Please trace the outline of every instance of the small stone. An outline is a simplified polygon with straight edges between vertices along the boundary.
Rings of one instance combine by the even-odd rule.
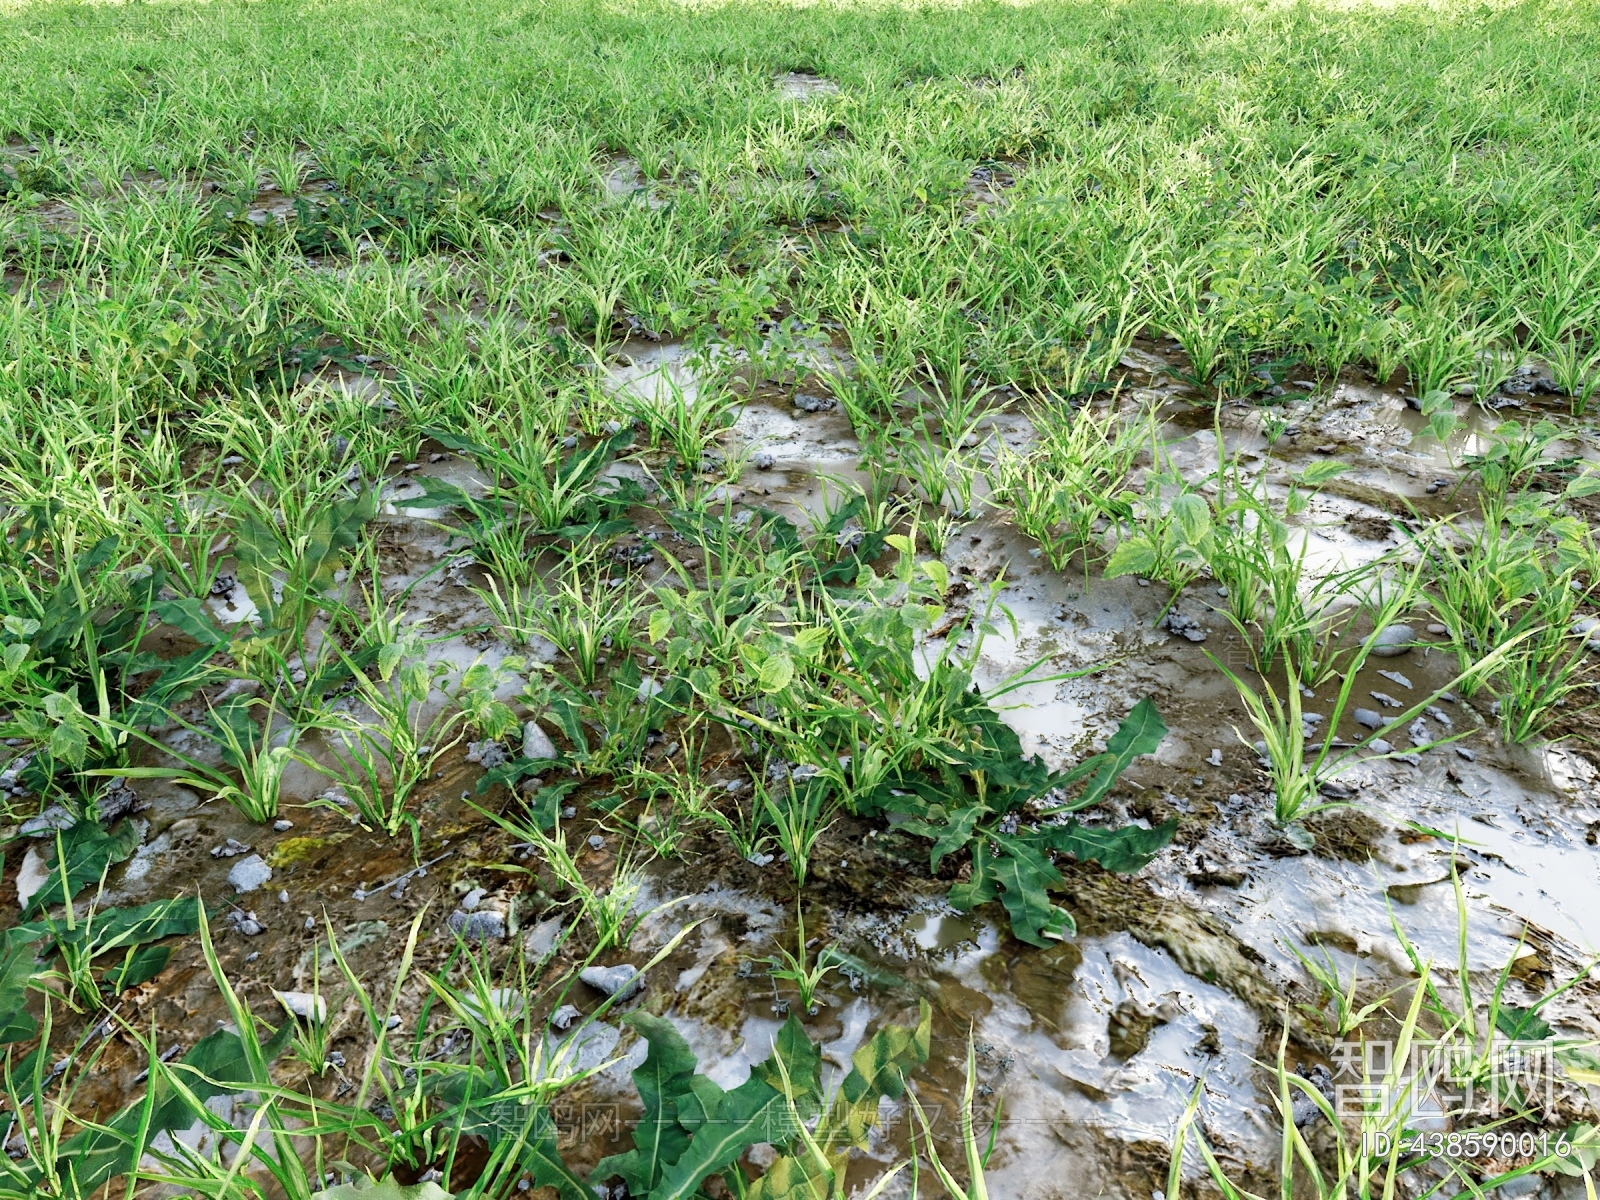
[[[229,913],[230,921],[235,931],[246,937],[258,936],[266,932],[266,927],[257,920],[254,912],[242,913],[236,911]]]
[[[308,932],[314,931],[317,927],[315,918],[309,916],[304,919],[303,925],[303,929]]]
[[[280,903],[288,903],[289,899],[289,893],[285,890],[280,890],[278,898]]]
[[[286,819],[279,819],[274,822],[273,828],[275,832],[281,833],[286,832],[293,828],[293,821]]]
[[[228,881],[241,895],[255,890],[272,878],[272,870],[259,855],[252,854],[235,865],[229,873]]]
[[[281,991],[273,990],[273,995],[290,1015],[301,1020],[321,1022],[326,1020],[327,1008],[325,999],[318,994],[296,991]]]
[[[609,967],[591,966],[578,973],[580,980],[605,995],[620,1000],[626,1000],[641,991],[644,986],[643,976],[636,967],[627,963]]]
[[[591,849],[599,851],[604,848],[605,843],[604,838],[600,835],[592,835],[587,839],[587,843]]]
[[[637,691],[637,701],[645,702],[660,694],[664,689],[664,685],[653,677],[645,677],[641,682]]]
[[[551,1014],[550,1023],[555,1029],[564,1031],[571,1027],[574,1021],[581,1017],[581,1010],[570,1004],[563,1004]]]
[[[460,902],[459,906],[463,911],[472,912],[477,908],[486,894],[486,890],[481,887],[475,887],[466,894]]]
[[[756,470],[771,470],[775,464],[775,457],[769,451],[758,451],[751,457],[751,462]]]
[[[469,743],[465,757],[466,761],[482,766],[487,771],[492,771],[504,765],[510,759],[504,749],[497,741],[487,740]]]
[[[249,853],[252,848],[248,845],[237,841],[230,837],[221,845],[213,848],[210,853],[213,858],[229,858]]]
[[[1449,631],[1447,626],[1437,622],[1432,622],[1425,627],[1428,634],[1436,636],[1443,636],[1448,635]]]
[[[75,827],[76,819],[67,809],[60,805],[52,805],[43,812],[23,822],[19,830],[23,836],[36,837],[43,837],[54,834],[57,830],[65,831]]]
[[[1209,755],[1206,760],[1207,764],[1215,768],[1222,767],[1222,751],[1218,748],[1212,748]]]
[[[1138,587],[1151,587],[1151,581],[1146,578],[1137,578],[1136,581]]]
[[[490,909],[481,910],[468,913],[458,909],[448,918],[447,927],[467,942],[481,942],[487,940],[504,938],[506,934],[506,924],[504,914]]]
[[[1386,670],[1379,670],[1377,673],[1382,677],[1398,685],[1408,689],[1412,689],[1413,685],[1409,678],[1398,672]]]
[[[1394,708],[1402,707],[1401,703],[1396,699],[1386,693],[1372,691],[1368,694],[1375,700],[1385,707]]]
[[[1373,640],[1370,652],[1373,657],[1395,657],[1408,653],[1415,638],[1414,632],[1408,624],[1392,624],[1379,631]]]
[[[1427,743],[1432,740],[1427,724],[1423,719],[1419,718],[1413,721],[1408,730],[1408,734],[1413,746],[1419,746]]]
[[[1354,710],[1353,717],[1357,724],[1370,729],[1379,728],[1383,723],[1383,717],[1378,711],[1359,707]]]
[[[108,826],[122,816],[134,811],[140,807],[137,794],[127,783],[125,777],[119,776],[110,779],[107,791],[98,798],[98,817],[100,824]]]
[[[551,917],[537,923],[525,935],[523,945],[525,954],[530,960],[537,961],[548,957],[554,950],[565,924],[560,917]]]
[[[1380,738],[1372,740],[1369,744],[1369,749],[1376,754],[1388,754],[1392,752],[1393,746],[1386,740]]]
[[[830,411],[837,407],[837,400],[830,397],[820,397],[804,393],[797,393],[794,398],[794,406],[804,412],[811,413]]]
[[[1455,753],[1462,759],[1469,762],[1474,762],[1476,758],[1475,752],[1465,747],[1455,746]]]

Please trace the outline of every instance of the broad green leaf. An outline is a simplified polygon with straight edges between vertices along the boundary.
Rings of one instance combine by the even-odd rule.
[[[781,652],[771,655],[762,663],[759,674],[759,685],[764,692],[771,694],[781,691],[789,685],[794,675],[794,665],[789,655]]]
[[[838,1194],[834,1189],[836,1172],[832,1164],[818,1161],[815,1155],[803,1149],[803,1143],[796,1143],[802,1153],[780,1155],[760,1178],[751,1185],[747,1194],[747,1200],[821,1200]]]
[[[1056,910],[1048,895],[1048,887],[1060,878],[1052,869],[1048,876],[1040,871],[1036,863],[1011,853],[1001,857],[995,865],[995,876],[1003,888],[1000,898],[1008,913],[1013,936],[1031,945],[1046,946],[1050,941],[1041,933],[1045,928],[1057,925]]]
[[[112,1117],[103,1127],[85,1129],[62,1142],[59,1162],[73,1162],[75,1180],[84,1196],[130,1169],[137,1134],[146,1119],[145,1102],[137,1099]],[[172,1068],[199,1103],[219,1095],[250,1089],[253,1083],[248,1057],[238,1035],[220,1029],[197,1042]],[[146,1136],[188,1128],[197,1119],[188,1098],[176,1090],[160,1092],[149,1109]],[[285,1050],[295,1025],[287,1020],[261,1049],[269,1063]],[[37,1183],[37,1171],[29,1171],[30,1180]]]
[[[110,833],[93,822],[81,821],[59,834],[60,851],[64,859],[70,894],[75,895],[87,884],[98,880],[109,865],[123,861],[138,847],[139,833],[133,822],[124,820]],[[29,900],[24,916],[63,902],[61,861],[52,852],[49,857],[50,877]]]
[[[592,1200],[595,1191],[571,1171],[559,1155],[555,1125],[542,1108],[537,1119],[537,1135],[523,1145],[517,1160],[529,1171],[535,1186],[553,1188],[561,1200]]]
[[[158,601],[151,605],[151,612],[162,621],[186,634],[202,645],[218,646],[227,640],[206,612],[200,600],[193,597],[183,597],[178,599]]]
[[[1569,498],[1581,498],[1600,493],[1600,472],[1591,469],[1584,471],[1569,482],[1565,489],[1565,495]]]
[[[37,1021],[24,1010],[27,985],[37,968],[32,948],[25,942],[6,947],[0,962],[0,1044],[29,1040],[37,1031]]]
[[[1182,541],[1189,547],[1201,547],[1210,535],[1212,526],[1210,507],[1202,497],[1190,493],[1178,497],[1173,503],[1172,514]]]
[[[1552,1036],[1553,1029],[1533,1008],[1504,1004],[1496,1010],[1495,1026],[1506,1037],[1511,1040],[1542,1041]]]
[[[1137,703],[1107,743],[1106,751],[1092,757],[1066,773],[1061,782],[1072,782],[1094,770],[1094,775],[1082,795],[1055,811],[1074,811],[1094,805],[1106,794],[1133,759],[1158,749],[1168,730],[1150,698],[1146,698]]]
[[[1105,578],[1113,578],[1132,574],[1141,575],[1151,575],[1159,562],[1155,548],[1144,536],[1135,536],[1120,541],[1107,562],[1104,571]]]
[[[1075,920],[1070,914],[1058,906],[1052,908],[1052,918],[1043,925],[1040,930],[1041,936],[1049,940],[1064,941],[1074,938],[1077,932]]]
[[[100,953],[155,941],[169,936],[194,933],[199,927],[199,900],[192,896],[182,896],[134,907],[98,910],[83,919],[70,932],[59,922],[53,932],[58,944],[81,945],[88,942]]]
[[[1159,850],[1166,846],[1176,832],[1177,824],[1175,820],[1147,829],[1131,825],[1118,828],[1085,828],[1075,820],[1063,825],[1045,827],[1040,834],[1058,852],[1074,854],[1079,861],[1096,861],[1105,869],[1121,873],[1131,873],[1142,869]]]
[[[672,614],[664,608],[657,608],[651,614],[649,622],[649,640],[652,645],[659,643],[671,630],[673,619]]]
[[[728,1169],[750,1146],[761,1142],[784,1143],[796,1132],[786,1090],[803,1118],[814,1109],[821,1055],[792,1013],[775,1038],[774,1055],[755,1067],[745,1084],[716,1096],[714,1111],[704,1107],[711,1094],[696,1088],[680,1101],[680,1109],[693,1109],[691,1142],[687,1150],[665,1173],[660,1185],[650,1193],[650,1200],[688,1200],[709,1175]],[[776,1060],[782,1059],[784,1070],[779,1071]]]
[[[594,1179],[603,1181],[613,1175],[621,1176],[633,1196],[645,1196],[659,1183],[667,1165],[676,1161],[689,1146],[689,1134],[678,1121],[677,1101],[688,1094],[698,1061],[682,1036],[668,1019],[640,1012],[632,1014],[625,1021],[639,1031],[650,1046],[645,1060],[633,1073],[632,1077],[645,1111],[633,1129],[634,1150],[602,1159],[595,1168]]]
[[[953,885],[948,892],[947,897],[952,906],[963,912],[971,910],[994,899],[998,892],[999,882],[995,874],[994,856],[988,852],[990,844],[988,838],[980,838],[974,844],[972,854],[972,873],[967,881]]]
[[[753,1068],[753,1075],[762,1079],[770,1086],[797,1100],[817,1092],[819,1084],[820,1053],[795,1015],[791,1013],[775,1037],[773,1054]]]
[[[127,950],[122,961],[102,973],[101,980],[114,995],[148,981],[156,976],[164,969],[171,956],[171,947],[156,945],[145,945]]]
[[[886,1025],[852,1055],[852,1069],[841,1085],[841,1093],[849,1101],[882,1096],[897,1100],[903,1094],[905,1074],[928,1060],[931,1044],[931,1006],[926,999],[919,1001],[919,1021],[915,1028],[896,1025]]]
[[[963,807],[951,813],[943,830],[938,833],[936,842],[930,853],[930,870],[937,870],[943,858],[965,846],[971,839],[975,824],[987,812],[983,806],[975,804]]]

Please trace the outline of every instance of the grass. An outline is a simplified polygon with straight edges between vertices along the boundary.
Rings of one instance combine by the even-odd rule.
[[[924,841],[957,909],[996,904],[1017,939],[1036,948],[1074,935],[1060,864],[1138,872],[1176,833],[1175,821],[1101,822],[1116,777],[1167,733],[1152,701],[1138,700],[1101,752],[1062,772],[1029,755],[993,706],[1012,690],[1061,679],[1030,669],[984,694],[975,684],[1003,580],[958,573],[956,554],[990,517],[1017,528],[1053,575],[1082,570],[1082,592],[1127,575],[1183,589],[1217,584],[1254,670],[1223,666],[1265,750],[1277,824],[1292,832],[1357,748],[1334,745],[1370,630],[1426,611],[1447,625],[1462,692],[1489,702],[1507,742],[1570,730],[1594,679],[1578,624],[1594,609],[1600,564],[1586,516],[1596,477],[1558,455],[1600,388],[1600,258],[1592,58],[1600,11],[1591,0],[1369,7],[1136,0],[953,4],[597,3],[78,4],[0,0],[0,716],[8,825],[61,805],[80,823],[56,838],[49,971],[6,942],[0,995],[45,1007],[37,1054],[7,1077],[11,1120],[31,1122],[6,1188],[65,1199],[123,1178],[232,1197],[260,1189],[308,1200],[352,1152],[373,1170],[452,1170],[466,1138],[493,1144],[465,1195],[502,1195],[523,1176],[588,1195],[549,1148],[539,1113],[585,1078],[534,1023],[570,986],[571,954],[621,953],[647,914],[647,861],[725,845],[796,904],[797,945],[774,961],[808,1013],[835,959],[809,951],[800,915],[829,889],[835,842],[860,824]],[[83,1067],[52,1080],[43,1054],[111,1003],[104,990],[154,964],[113,915],[63,905],[132,854],[131,822],[98,827],[111,779],[182,783],[263,824],[336,782],[355,821],[444,862],[435,785],[471,739],[481,766],[474,827],[515,838],[523,856],[491,866],[564,920],[563,955],[537,965],[452,942],[447,963],[415,977],[416,928],[386,1002],[340,958],[370,1045],[343,1100],[294,1090],[273,1034],[228,982],[206,928],[198,932],[234,1031],[195,1061],[162,1062],[153,1028],[124,1029],[150,1050],[148,1098],[108,1124],[69,1114]],[[1519,415],[1463,461],[1448,520],[1409,514],[1410,547],[1332,575],[1312,562],[1316,504],[1354,483],[1320,460],[1283,478],[1222,450],[1251,407],[1290,459],[1285,381],[1390,383],[1416,397],[1429,430],[1452,433],[1460,394],[1491,411],[1530,355],[1550,366],[1563,425]],[[811,508],[767,503],[758,407],[800,392],[836,401],[862,452]],[[813,1093],[803,1032],[776,1051],[761,1102],[811,1118],[779,1159],[818,1195],[841,1193],[860,1115]],[[403,983],[424,993],[464,1060],[391,1032]],[[239,1157],[174,1152],[140,1164],[155,1132],[200,1118]],[[969,1059],[964,1181],[916,1144],[949,1194],[983,1196]],[[1218,438],[1215,470],[1196,470],[1168,444],[1189,403]],[[881,1045],[897,1064],[848,1102],[894,1096],[927,1047],[903,1029]],[[597,867],[577,832],[599,813],[629,848]],[[1307,739],[1300,684],[1322,690],[1344,675],[1329,722]],[[260,1096],[232,1125],[203,1105],[221,1079]],[[294,1029],[302,1069],[323,1071],[329,1030]],[[798,70],[838,86],[800,103],[773,83]],[[485,1095],[520,1114],[494,1137],[472,1124]],[[656,345],[681,371],[619,382]],[[1341,1030],[1373,1016],[1350,984],[1334,1007]],[[517,751],[530,714],[555,746],[536,760]],[[467,661],[495,639],[526,657]],[[639,1032],[683,1066],[665,1030]]]

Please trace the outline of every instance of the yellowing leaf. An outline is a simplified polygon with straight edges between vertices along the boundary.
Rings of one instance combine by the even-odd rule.
[[[649,639],[652,644],[657,644],[670,632],[672,625],[672,614],[666,610],[658,608],[651,613],[648,631]]]
[[[770,695],[786,688],[794,677],[794,664],[789,655],[780,652],[769,656],[761,666],[758,681],[762,690]]]

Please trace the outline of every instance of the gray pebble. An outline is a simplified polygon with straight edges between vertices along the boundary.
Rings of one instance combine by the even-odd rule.
[[[506,934],[506,922],[503,914],[493,910],[479,910],[468,913],[458,909],[448,918],[447,927],[465,941],[474,942],[504,938]]]
[[[1471,762],[1475,761],[1476,755],[1472,750],[1456,745],[1455,750],[1456,754],[1465,761]]]
[[[574,1021],[582,1015],[579,1009],[570,1004],[564,1004],[553,1012],[550,1018],[550,1024],[555,1028],[563,1031],[571,1027]]]
[[[771,470],[776,462],[774,455],[767,451],[758,451],[751,458],[752,465],[759,470]]]
[[[536,721],[530,719],[523,727],[522,753],[524,758],[531,760],[555,760],[559,758],[559,753],[552,740]]]
[[[1383,706],[1393,708],[1398,708],[1402,706],[1399,701],[1385,693],[1374,691],[1370,691],[1369,695]]]
[[[272,878],[272,870],[259,855],[252,854],[235,865],[229,872],[228,881],[238,893],[247,893],[257,889]]]
[[[1393,746],[1386,740],[1380,738],[1372,740],[1369,744],[1369,748],[1376,754],[1387,754],[1393,751]]]
[[[254,912],[240,913],[236,911],[230,914],[230,920],[235,931],[246,937],[258,936],[266,932],[266,927],[257,920]]]
[[[1414,630],[1407,624],[1394,624],[1386,627],[1377,634],[1373,641],[1370,652],[1373,657],[1394,657],[1408,653],[1415,638]]]
[[[293,822],[287,819],[280,818],[273,823],[274,831],[279,833],[286,832],[293,828]]]
[[[1409,678],[1398,672],[1386,670],[1379,670],[1378,674],[1382,677],[1394,683],[1407,689],[1412,689],[1413,685]]]
[[[643,976],[636,967],[628,964],[620,964],[612,967],[591,966],[580,972],[579,979],[603,994],[624,1000],[638,993],[644,986]]]
[[[1383,723],[1383,717],[1378,711],[1359,707],[1354,710],[1353,717],[1357,724],[1370,729],[1379,728]]]

